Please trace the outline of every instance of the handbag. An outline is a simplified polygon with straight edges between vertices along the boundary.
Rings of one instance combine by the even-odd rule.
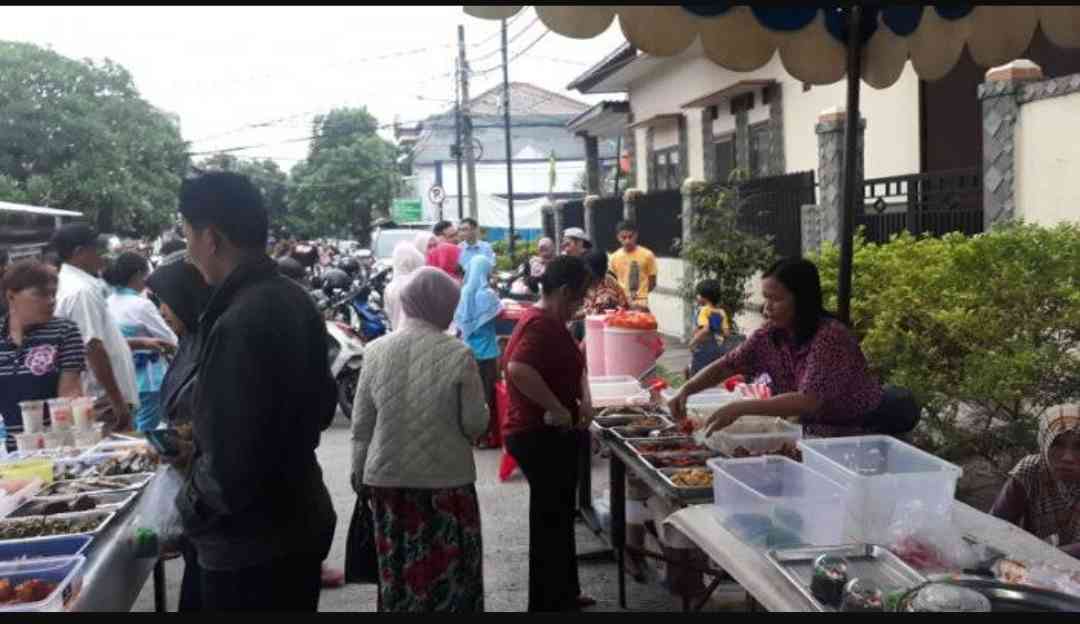
[[[368,495],[366,487],[357,498],[349,527],[347,538],[345,564],[345,577],[347,583],[366,584],[379,584],[379,571],[377,554],[375,544],[375,530],[373,514],[367,503]]]

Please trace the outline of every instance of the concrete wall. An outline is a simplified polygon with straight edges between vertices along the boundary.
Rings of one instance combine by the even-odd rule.
[[[706,179],[705,170],[703,135],[702,119],[700,114],[691,111],[686,117],[688,145],[688,167],[689,177],[693,179],[702,180]]]
[[[635,157],[637,165],[636,168],[636,187],[644,192],[648,187],[648,157],[649,157],[646,138],[647,129],[643,127],[639,127],[634,130],[635,134],[635,146],[636,152]]]
[[[675,258],[657,258],[658,266],[658,281],[657,290],[650,294],[649,301],[650,310],[657,318],[660,332],[666,335],[677,337],[684,341],[690,338],[684,334],[683,322],[685,307],[682,298],[678,295],[678,291],[681,287],[684,268],[683,260]]]
[[[659,150],[672,147],[677,146],[679,142],[679,136],[677,123],[673,122],[667,122],[656,126],[654,132],[654,150]]]
[[[636,119],[645,119],[654,115],[686,112],[691,120],[698,112],[680,109],[682,104],[729,86],[741,80],[774,79],[781,84],[783,103],[784,150],[787,172],[817,169],[817,139],[814,129],[819,114],[825,109],[846,106],[846,87],[843,81],[828,86],[815,86],[805,92],[801,82],[787,74],[777,53],[767,65],[753,72],[740,73],[726,70],[704,57],[687,53],[673,58],[648,75],[630,83],[629,95]],[[865,170],[867,178],[916,173],[920,168],[918,79],[909,62],[898,82],[886,90],[876,90],[864,84],[861,93],[862,114],[867,120]],[[714,135],[735,130],[734,118],[721,106],[719,118],[714,121]],[[769,107],[762,105],[759,92],[755,97],[756,105],[749,113],[750,124],[768,120]],[[691,167],[701,161],[701,142],[691,139]],[[639,133],[638,151],[641,156],[644,135]],[[639,186],[644,189],[643,178],[639,172]],[[687,132],[691,138],[701,133]],[[656,147],[660,147],[658,132]]]
[[[1080,187],[1076,184],[1080,176],[1080,141],[1076,141],[1074,130],[1080,117],[1080,92],[1062,96],[1029,102],[1020,107],[1019,120],[1015,130],[1015,175],[1017,216],[1025,220],[1049,226],[1065,221],[1080,221]]]

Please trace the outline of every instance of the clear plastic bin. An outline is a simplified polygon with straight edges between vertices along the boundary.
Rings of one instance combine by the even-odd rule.
[[[64,557],[71,557],[82,554],[90,544],[93,538],[88,535],[71,535],[67,536],[56,536],[49,538],[36,538],[22,542],[17,541],[0,543],[0,562],[8,562],[29,559]]]
[[[39,580],[57,583],[56,587],[45,599],[35,602],[0,606],[0,612],[55,612],[64,611],[82,589],[82,569],[85,563],[85,557],[78,555],[73,557],[58,557],[0,563],[0,580],[7,580],[13,588],[26,581]]]
[[[650,397],[648,391],[643,389],[637,379],[629,375],[623,376],[589,377],[589,383],[593,406],[599,408],[612,406],[633,405],[643,405],[649,403]]]
[[[872,435],[866,436],[801,440],[799,444],[806,465],[848,488],[848,533],[855,541],[879,542],[888,537],[887,532],[902,507],[918,504],[929,514],[947,521],[952,508],[957,483],[963,472],[961,468],[890,436]]]
[[[750,454],[755,456],[777,451],[784,445],[795,446],[802,438],[803,429],[801,425],[790,423],[780,418],[747,416],[742,418],[729,427],[716,433],[709,441],[712,448],[731,457],[737,448],[746,449]],[[739,433],[740,430],[745,430],[759,422],[767,423],[770,431],[766,433]]]
[[[799,463],[782,456],[764,456],[744,459],[708,459],[707,464],[713,471],[714,506],[719,520],[724,527],[749,544],[767,548],[834,545],[845,543],[843,531],[846,493],[842,486]]]

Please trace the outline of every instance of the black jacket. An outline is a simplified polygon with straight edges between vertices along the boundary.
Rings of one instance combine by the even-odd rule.
[[[337,519],[315,455],[323,427],[332,420],[336,406],[336,386],[329,369],[325,324],[307,293],[277,271],[276,263],[265,257],[239,266],[214,293],[199,323],[198,379],[195,385],[193,430],[196,449],[187,485],[178,500],[186,534],[197,547],[200,564],[210,569],[239,569],[261,564],[274,558],[300,554],[327,556]]]

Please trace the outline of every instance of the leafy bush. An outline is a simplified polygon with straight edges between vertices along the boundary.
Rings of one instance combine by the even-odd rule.
[[[1038,416],[1052,406],[1080,399],[1080,353],[1075,349],[1080,335],[1080,227],[1070,224],[1049,228],[1015,222],[971,238],[955,233],[940,238],[900,235],[884,245],[868,244],[858,235],[854,249],[852,322],[869,362],[886,382],[909,388],[925,403],[924,421],[916,432],[915,443],[950,460],[983,457],[1002,470],[1009,470],[1014,459],[1035,449]],[[817,259],[828,305],[835,310],[839,249],[827,245]]]
[[[740,207],[733,186],[716,186],[706,190],[697,206],[694,217],[694,234],[690,241],[682,246],[681,257],[693,267],[695,280],[716,279],[721,285],[720,304],[733,322],[737,314],[744,309],[749,298],[748,283],[757,272],[765,269],[776,257],[770,240],[742,231],[737,227]],[[694,303],[696,282],[682,284],[682,295],[690,303]]]
[[[496,271],[513,271],[519,267],[531,257],[538,254],[538,241],[532,241],[528,242],[519,240],[515,242],[515,253],[513,258],[508,254],[508,243],[504,240],[492,242],[492,248],[496,255]]]

